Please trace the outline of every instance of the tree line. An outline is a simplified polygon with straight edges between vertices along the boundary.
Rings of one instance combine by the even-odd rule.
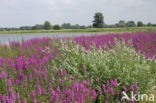
[[[48,21],[45,21],[44,24],[37,24],[33,26],[22,26],[18,28],[2,28],[1,26],[0,31],[7,30],[7,31],[12,30],[51,30],[49,29],[60,30],[61,28],[64,29],[79,29],[94,28],[109,28],[124,27],[135,27],[150,26],[156,26],[156,24],[149,23],[147,24],[142,23],[144,22],[139,21],[136,23],[133,21],[127,21],[127,22],[123,20],[121,20],[117,23],[112,25],[109,25],[105,24],[104,19],[104,17],[102,13],[101,12],[97,12],[97,14],[96,12],[93,18],[95,19],[92,21],[92,25],[87,26],[83,25],[81,25],[77,24],[73,25],[69,23],[64,23],[61,25],[55,24],[57,25],[50,25],[52,24]]]

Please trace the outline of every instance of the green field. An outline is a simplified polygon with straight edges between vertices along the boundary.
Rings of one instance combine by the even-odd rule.
[[[156,27],[126,27],[124,28],[95,28],[79,29],[69,29],[53,30],[54,29],[48,30],[16,30],[12,31],[14,30],[10,31],[0,31],[0,34],[22,34],[26,33],[24,34],[31,33],[116,33],[131,32],[135,32],[150,31],[156,31]]]

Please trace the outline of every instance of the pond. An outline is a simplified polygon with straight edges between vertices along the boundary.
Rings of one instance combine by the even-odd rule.
[[[70,37],[83,36],[94,35],[92,34],[0,34],[0,44],[7,44],[8,46],[9,42],[13,41],[17,41],[21,42],[23,40],[29,40],[35,38],[51,37]]]

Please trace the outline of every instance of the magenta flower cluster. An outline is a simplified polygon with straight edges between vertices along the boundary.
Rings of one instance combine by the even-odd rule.
[[[136,50],[137,52],[141,52],[143,54],[148,58],[153,58],[156,54],[156,33],[142,32],[140,32],[135,34],[131,33],[117,34],[110,34],[102,35],[88,36],[90,37],[85,36],[77,37],[74,39],[77,43],[78,44],[83,46],[87,49],[92,49],[92,45],[94,45],[98,48],[102,48],[107,50],[111,48],[113,46],[115,46],[115,39],[116,39],[121,42],[123,42],[123,41],[129,46],[133,46]]]

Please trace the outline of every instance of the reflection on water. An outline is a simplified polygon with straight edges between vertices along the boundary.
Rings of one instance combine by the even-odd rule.
[[[73,37],[77,36],[81,36],[94,35],[92,34],[0,34],[0,44],[9,44],[10,41],[20,41],[21,43],[22,39],[25,40],[29,40],[35,38],[51,37],[71,37],[75,36]]]

